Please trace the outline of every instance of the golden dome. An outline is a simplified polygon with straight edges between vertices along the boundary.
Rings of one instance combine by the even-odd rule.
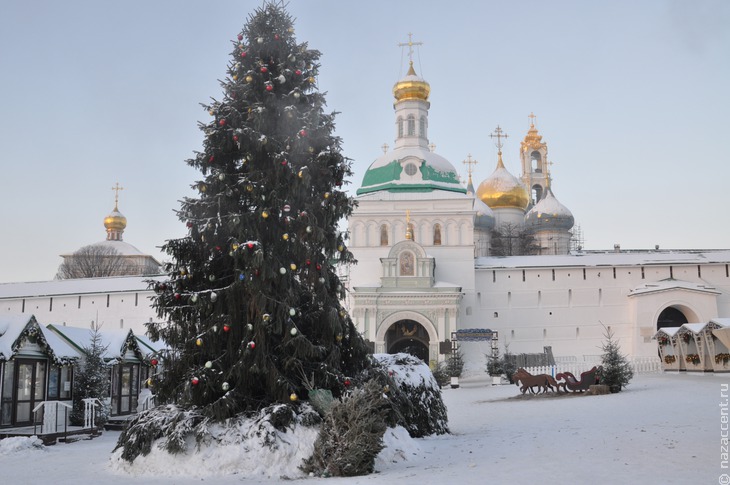
[[[413,67],[413,63],[411,62],[407,75],[393,86],[393,92],[396,102],[413,99],[427,101],[430,93],[430,85],[421,78],[417,76]]]
[[[530,201],[530,196],[528,191],[524,185],[515,177],[507,171],[503,164],[501,150],[498,154],[498,162],[497,167],[491,176],[482,182],[477,189],[477,197],[483,202],[493,209],[504,208],[516,208],[524,211],[528,206]]]
[[[122,231],[126,228],[127,222],[126,217],[121,214],[118,210],[116,203],[115,208],[104,220],[104,225],[107,230],[107,232],[112,231]]]

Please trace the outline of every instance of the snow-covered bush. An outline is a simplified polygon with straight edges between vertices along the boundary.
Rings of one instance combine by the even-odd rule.
[[[314,454],[304,463],[303,471],[320,476],[356,476],[368,474],[374,471],[375,458],[383,448],[383,436],[387,428],[385,418],[390,406],[383,393],[383,387],[375,380],[370,380],[363,386],[343,396],[341,400],[335,401],[324,417],[320,432],[314,445]]]

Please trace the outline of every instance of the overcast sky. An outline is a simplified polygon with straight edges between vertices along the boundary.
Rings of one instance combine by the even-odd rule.
[[[642,248],[730,248],[727,184],[730,180],[730,153],[724,145],[730,131],[730,2],[724,1],[458,1],[453,2],[292,0],[288,8],[296,19],[296,38],[323,52],[318,87],[327,93],[328,109],[338,112],[336,134],[344,140],[344,154],[353,159],[352,190],[360,186],[365,169],[380,155],[383,143],[393,144],[394,124],[391,88],[408,66],[398,43],[407,41],[409,31],[423,44],[416,56],[416,69],[431,85],[429,135],[437,150],[466,177],[463,161],[469,153],[479,162],[474,173],[475,186],[494,171],[497,151],[488,135],[499,125],[510,135],[503,150],[506,167],[519,175],[519,142],[526,135],[531,111],[549,151],[555,196],[571,210],[582,229],[585,249]],[[203,136],[196,124],[210,117],[198,104],[222,96],[218,80],[224,78],[233,40],[259,1],[128,0],[124,2],[7,0],[0,3],[0,164],[0,282],[51,280],[61,261],[60,255],[106,238],[102,219],[114,208],[114,183],[123,185],[118,209],[129,219],[123,240],[162,260],[158,246],[186,233],[174,212],[199,175],[183,162],[202,146]]]

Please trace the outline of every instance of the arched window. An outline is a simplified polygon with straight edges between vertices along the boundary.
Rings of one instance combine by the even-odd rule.
[[[419,135],[420,137],[425,139],[427,138],[426,127],[426,120],[425,116],[420,117],[419,126]]]
[[[402,138],[404,134],[403,119],[400,117],[398,117],[397,122],[397,127],[398,133],[397,137],[400,138]]]
[[[380,245],[383,246],[387,246],[388,244],[388,229],[387,227],[384,223],[380,228]]]
[[[441,245],[441,227],[438,223],[434,225],[433,238],[433,245]]]
[[[537,151],[533,151],[531,154],[532,170],[536,173],[540,173],[542,172],[541,161],[541,154]]]
[[[413,253],[406,251],[401,254],[400,261],[400,276],[415,276],[415,259]]]
[[[409,115],[407,119],[407,135],[410,136],[415,136],[415,119],[414,115]]]
[[[537,184],[533,186],[533,204],[535,204],[541,200],[542,199],[543,191],[543,187]]]

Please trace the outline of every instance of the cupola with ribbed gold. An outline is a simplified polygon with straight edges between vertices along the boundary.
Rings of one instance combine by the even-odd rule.
[[[505,168],[502,158],[501,149],[498,153],[498,160],[497,167],[490,177],[489,177],[480,184],[477,190],[477,197],[492,209],[507,208],[512,208],[519,209],[524,211],[528,206],[530,199],[528,191],[522,183]]]
[[[115,187],[111,190],[115,190],[115,206],[112,212],[104,218],[104,223],[107,233],[107,241],[123,241],[122,236],[127,224],[127,218],[118,210],[118,192],[124,189],[117,183]]]
[[[411,61],[406,76],[397,82],[393,88],[393,94],[397,104],[397,102],[409,100],[416,100],[427,101],[430,93],[430,85],[423,79],[418,76],[417,75],[413,66],[413,62]]]

